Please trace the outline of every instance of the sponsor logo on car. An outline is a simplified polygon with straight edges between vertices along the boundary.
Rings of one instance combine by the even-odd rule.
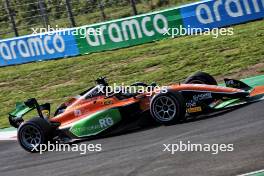
[[[186,103],[186,107],[189,108],[197,106],[197,103],[193,100],[191,100]]]
[[[101,127],[99,124],[95,124],[97,125],[84,126],[79,128],[75,128],[71,131],[74,133],[78,133],[85,134],[90,132],[91,131],[97,130],[102,128]]]
[[[193,100],[197,102],[198,101],[209,99],[213,98],[212,97],[212,93],[211,92],[207,92],[209,93],[205,93],[196,95],[193,96]]]
[[[235,87],[233,88],[239,87],[237,88],[241,87],[241,84],[239,82],[235,82],[234,80],[230,80],[225,82],[227,87]]]
[[[113,104],[113,101],[108,99],[104,101],[103,104],[105,105],[109,105]]]
[[[103,118],[98,120],[96,124],[92,124],[88,126],[83,126],[76,128],[73,129],[72,132],[75,133],[88,134],[95,131],[99,131],[107,128],[113,125],[114,124],[114,120],[108,115]]]
[[[200,106],[197,107],[189,108],[187,110],[188,113],[192,113],[201,112],[202,111],[202,107]]]
[[[113,125],[114,123],[113,119],[107,115],[105,118],[99,120],[100,127],[102,128],[106,128]]]
[[[81,110],[77,109],[78,110],[74,110],[74,115],[77,117],[82,115],[82,114]]]

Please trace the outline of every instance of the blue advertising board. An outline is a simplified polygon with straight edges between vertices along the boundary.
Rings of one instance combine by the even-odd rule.
[[[72,35],[70,30],[64,31],[53,33],[40,34],[36,35],[31,35],[3,40],[0,41],[0,66],[12,65],[36,61],[48,60],[50,59],[67,57],[79,55],[79,51],[76,43],[74,35]]]
[[[264,17],[264,0],[208,0],[184,6],[180,9],[183,21],[185,28],[189,27],[190,28],[208,28],[212,29],[213,28],[217,28],[241,23],[254,20],[259,19]]]

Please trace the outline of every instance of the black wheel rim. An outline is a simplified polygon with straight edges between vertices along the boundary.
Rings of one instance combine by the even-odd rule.
[[[177,107],[173,99],[167,96],[159,96],[161,97],[157,97],[153,103],[153,111],[154,115],[158,120],[163,121],[165,122],[170,121],[174,118],[177,112]]]
[[[20,138],[20,140],[23,146],[29,149],[31,149],[35,147],[36,146],[40,145],[41,143],[42,138],[41,137],[41,133],[39,129],[31,125],[28,125],[26,126],[21,130],[20,135],[21,140]]]

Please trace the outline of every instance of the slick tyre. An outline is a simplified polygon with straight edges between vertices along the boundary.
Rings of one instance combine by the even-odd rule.
[[[187,84],[202,84],[213,85],[217,85],[217,82],[214,77],[207,73],[203,72],[199,72],[195,73],[194,75],[192,75],[185,80],[184,83]]]
[[[50,125],[46,120],[39,117],[35,117],[37,118],[33,118],[26,122],[21,125],[18,130],[18,141],[22,148],[29,152],[33,153],[38,152],[39,149],[41,144],[47,144],[48,140],[50,139],[51,129]]]
[[[159,123],[165,125],[173,125],[179,122],[180,121],[185,119],[186,109],[186,105],[185,101],[183,97],[180,93],[175,93],[167,92],[169,93],[164,93],[154,96],[152,100],[151,99],[150,111],[153,118]]]

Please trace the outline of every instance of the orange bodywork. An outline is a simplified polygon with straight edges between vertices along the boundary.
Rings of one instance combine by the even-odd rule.
[[[264,92],[264,86],[258,86],[256,87],[251,91],[250,96],[257,96],[255,95],[263,94]]]
[[[51,121],[56,122],[60,122],[62,128],[70,124],[80,120],[92,114],[103,110],[126,105],[137,102],[138,100],[134,98],[131,98],[123,100],[119,100],[115,97],[107,98],[104,97],[106,96],[97,96],[99,97],[88,99],[80,99],[75,102],[65,110],[65,112],[51,119]]]
[[[76,100],[71,99],[72,103],[65,111],[65,112],[49,120],[53,122],[57,122],[61,123],[60,128],[63,128],[90,115],[99,111],[116,107],[120,107],[134,103],[139,102],[142,111],[148,110],[150,107],[150,103],[151,97],[155,96],[155,89],[151,95],[147,94],[140,94],[135,97],[129,98],[122,100],[117,99],[115,96],[108,98],[104,96],[98,96],[93,98],[85,99],[74,99]],[[172,85],[167,87],[168,90],[177,91],[189,90],[198,91],[223,92],[229,93],[238,92],[243,92],[243,90],[218,86],[205,85],[199,84],[178,84]],[[254,94],[259,91],[263,92],[264,86],[255,90]]]

